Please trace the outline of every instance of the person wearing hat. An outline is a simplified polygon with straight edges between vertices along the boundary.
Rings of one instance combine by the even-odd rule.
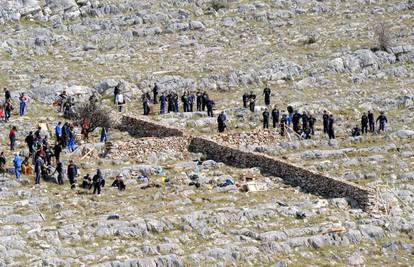
[[[126,189],[126,186],[123,180],[123,175],[121,174],[119,174],[115,179],[113,183],[112,182],[112,187],[117,187],[118,189],[118,190],[122,191]]]

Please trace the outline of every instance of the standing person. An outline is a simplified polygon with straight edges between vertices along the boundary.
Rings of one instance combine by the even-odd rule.
[[[17,129],[16,126],[14,126],[10,129],[9,134],[10,146],[10,150],[13,151],[15,150],[16,137],[16,133]]]
[[[192,92],[188,94],[188,98],[189,112],[193,112],[194,100],[195,99],[194,92],[193,94]]]
[[[203,96],[201,92],[198,91],[196,94],[196,101],[197,111],[202,111],[202,105],[203,99],[202,101]]]
[[[101,192],[101,187],[104,187],[105,183],[105,181],[103,177],[100,169],[97,169],[97,173],[94,175],[93,180],[93,188],[94,186],[93,194],[97,193],[99,195]]]
[[[287,116],[287,125],[290,125],[291,124],[293,119],[294,111],[293,107],[289,105],[287,108],[288,115]]]
[[[19,154],[20,153],[15,153],[15,157],[13,161],[15,175],[17,180],[19,181],[20,179],[21,174],[20,174],[22,162],[21,158]]]
[[[315,134],[314,126],[316,121],[316,118],[313,117],[313,115],[309,115],[309,124],[310,134],[313,135]]]
[[[294,133],[295,131],[298,135],[299,134],[300,126],[299,127],[301,116],[298,112],[297,110],[296,110],[293,116],[292,122]]]
[[[57,141],[53,149],[53,154],[55,158],[56,163],[60,162],[60,155],[63,149],[60,141]]]
[[[323,113],[323,131],[326,135],[328,132],[328,128],[329,116],[326,110],[324,110]]]
[[[69,180],[71,187],[71,189],[73,189],[75,188],[76,178],[78,174],[78,170],[76,164],[74,164],[73,160],[70,160],[69,163],[67,170],[67,176]]]
[[[0,174],[2,174],[6,173],[6,157],[4,156],[4,152],[1,152],[0,155]]]
[[[181,98],[181,100],[183,107],[183,112],[188,112],[188,101],[187,94],[188,93],[184,92]]]
[[[203,92],[202,97],[202,111],[205,111],[205,109],[207,106],[208,100],[209,102],[209,97],[207,93],[205,92]]]
[[[50,146],[48,145],[46,145],[44,149],[45,151],[45,158],[47,166],[51,166],[52,164],[52,159],[54,155],[52,150]]]
[[[87,141],[89,140],[89,124],[87,120],[85,119],[82,124],[81,127],[81,133],[83,137],[84,140]]]
[[[265,105],[268,106],[270,105],[271,89],[267,87],[266,87],[263,92],[264,97]]]
[[[25,141],[28,147],[29,151],[29,156],[33,155],[34,151],[34,145],[35,141],[34,139],[33,132],[30,131],[28,136],[25,139]]]
[[[55,126],[55,137],[57,141],[60,141],[62,137],[62,129],[61,122],[57,122],[59,123]]]
[[[267,108],[264,109],[266,110],[262,113],[263,119],[263,129],[268,129],[269,127],[269,116],[270,116]]]
[[[178,111],[179,113],[179,104],[178,95],[175,93],[173,93],[173,112],[177,113]]]
[[[166,101],[167,99],[164,93],[162,93],[159,99],[160,103],[160,114],[165,114],[166,105]]]
[[[301,116],[302,122],[302,128],[304,131],[307,127],[308,129],[309,124],[308,126],[309,122],[309,118],[306,112],[304,111]]]
[[[41,130],[42,130],[40,126],[38,126],[38,127],[34,134],[34,139],[35,137],[36,141],[39,141],[40,143],[41,139]]]
[[[146,94],[145,93],[142,97],[143,109],[144,114],[143,112],[144,117],[145,116],[148,116],[150,112],[149,101],[150,101]]]
[[[375,130],[375,123],[374,114],[370,111],[368,111],[368,116],[369,128],[370,132],[374,132]]]
[[[42,168],[44,164],[43,158],[39,156],[39,157],[36,158],[35,163],[35,185],[38,184],[40,184],[40,181],[42,172]]]
[[[152,90],[153,94],[153,103],[156,104],[158,103],[158,99],[159,87],[157,83],[154,83],[154,86]]]
[[[273,128],[276,128],[279,122],[279,110],[275,107],[274,107],[271,114],[272,118]]]
[[[68,96],[67,95],[66,91],[65,90],[60,94],[59,95],[59,102],[60,100],[59,108],[59,112],[63,112],[67,101],[66,101]]]
[[[243,108],[247,108],[248,107],[249,99],[249,94],[246,92],[245,92],[242,97],[243,104]]]
[[[57,181],[59,185],[63,185],[64,183],[64,170],[63,163],[59,161],[58,163],[57,161],[57,165],[55,170],[53,174],[52,174],[53,176],[56,172],[58,173],[57,180]]]
[[[213,108],[215,104],[214,101],[209,99],[207,102],[206,106],[207,108],[207,115],[210,117],[214,117],[213,112]]]
[[[12,102],[11,103],[11,98],[8,98],[5,102],[5,106],[4,110],[5,116],[5,121],[8,122],[11,116],[11,113],[14,108]]]
[[[287,122],[287,118],[286,114],[282,114],[281,120],[280,123],[280,132],[281,136],[284,136],[285,135],[285,131]]]
[[[109,129],[105,127],[103,127],[101,128],[100,139],[101,144],[102,142],[105,143],[108,141],[108,133]]]
[[[249,107],[249,108],[251,112],[255,112],[255,103],[256,99],[254,98],[250,98]]]
[[[4,88],[5,100],[6,103],[10,98],[11,100],[11,95],[10,91],[6,88]]]
[[[125,100],[123,95],[122,92],[119,92],[116,96],[115,100],[116,104],[118,107],[118,111],[121,112],[122,112],[123,105],[125,104]]]
[[[19,98],[20,105],[19,114],[20,116],[24,116],[25,110],[27,103],[28,99],[26,95],[24,94],[26,93],[21,93],[20,97]]]
[[[385,124],[388,123],[387,118],[384,114],[384,112],[381,112],[376,121],[378,123],[379,121],[379,131],[385,131]]]
[[[68,146],[69,132],[70,131],[68,122],[64,122],[66,123],[62,126],[62,132],[61,139],[62,147],[65,148]]]
[[[120,83],[119,83],[115,86],[114,91],[114,103],[116,106],[117,102],[117,95],[121,93],[120,87]]]
[[[335,139],[334,126],[334,119],[332,113],[329,117],[328,122],[328,135],[329,139]]]
[[[227,119],[224,113],[224,111],[222,111],[219,115],[217,119],[218,125],[218,132],[220,133],[224,132],[224,131],[226,127],[226,121]]]
[[[71,127],[70,125],[69,132],[68,138],[69,136],[68,148],[70,152],[74,152],[76,148],[75,135],[74,129],[72,125]]]
[[[367,113],[363,113],[362,117],[361,118],[361,130],[363,135],[365,132],[365,135],[368,131],[368,118],[366,114]]]

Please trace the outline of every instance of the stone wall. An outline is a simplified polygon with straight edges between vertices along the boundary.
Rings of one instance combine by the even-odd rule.
[[[152,122],[142,119],[134,117],[123,116],[120,124],[118,128],[123,131],[126,131],[133,136],[138,137],[156,137],[160,138],[176,136],[182,136],[185,134],[181,130]]]
[[[235,167],[246,168],[258,167],[264,173],[276,176],[281,178],[287,183],[294,186],[299,186],[305,191],[314,194],[329,198],[348,197],[357,201],[361,208],[367,211],[374,207],[374,195],[372,191],[366,188],[344,181],[342,181],[316,173],[307,170],[274,158],[261,154],[242,151],[238,149],[223,145],[211,140],[197,137],[192,139],[189,149],[192,152],[205,154],[207,158],[215,161],[224,163]]]
[[[375,205],[375,200],[373,191],[367,188],[362,187],[352,183],[335,179],[321,174],[315,173],[305,169],[266,155],[257,153],[243,151],[217,142],[206,138],[196,137],[187,137],[191,140],[189,147],[190,152],[205,154],[207,158],[218,162],[222,162],[228,165],[241,168],[249,168],[256,167],[260,168],[263,173],[279,177],[283,179],[288,184],[301,187],[303,191],[329,198],[347,197],[351,198],[358,202],[361,208],[367,211],[371,210]],[[123,116],[119,129],[125,131],[136,137],[156,137],[161,138],[175,136],[181,137],[184,136],[184,132],[178,129],[159,124],[138,118]]]

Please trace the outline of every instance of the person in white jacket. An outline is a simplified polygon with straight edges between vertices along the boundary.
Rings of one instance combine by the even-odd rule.
[[[120,91],[120,93],[116,95],[116,102],[115,100],[117,107],[118,105],[118,111],[121,112],[122,112],[123,105],[125,104],[125,100],[123,95]]]

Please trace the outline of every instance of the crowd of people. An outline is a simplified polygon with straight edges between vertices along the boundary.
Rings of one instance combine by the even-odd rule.
[[[22,175],[35,175],[35,184],[39,184],[42,179],[48,180],[56,178],[57,184],[64,184],[64,177],[67,176],[71,188],[76,188],[76,178],[79,174],[77,167],[73,160],[69,160],[66,172],[61,159],[61,152],[73,153],[76,149],[76,126],[68,121],[57,123],[54,129],[54,141],[51,145],[47,134],[42,135],[43,129],[39,126],[34,132],[30,131],[24,140],[27,146],[28,154],[14,152],[13,166],[16,179],[20,180]],[[317,120],[314,115],[304,111],[300,113],[291,106],[286,107],[286,111],[281,111],[275,106],[271,108],[271,89],[267,87],[263,91],[264,103],[266,107],[262,113],[263,129],[269,129],[270,125],[283,136],[289,132],[293,133],[302,139],[310,139],[315,133],[315,125]],[[141,96],[145,116],[150,115],[151,105],[159,104],[160,108],[159,114],[174,112],[180,112],[179,103],[179,98],[182,105],[182,112],[207,111],[208,117],[214,117],[213,109],[215,104],[206,92],[199,91],[195,93],[188,91],[184,92],[180,99],[176,92],[161,92],[159,85],[155,82],[152,92],[152,97],[148,91]],[[362,113],[360,125],[353,128],[351,133],[353,137],[375,132],[376,124],[378,125],[378,131],[385,131],[385,127],[388,122],[387,118],[382,111],[375,121],[374,112]],[[80,187],[86,190],[93,190],[93,194],[100,194],[106,182],[99,168],[93,178],[88,174],[83,177]],[[65,90],[59,96],[57,105],[65,118],[70,119],[75,104],[73,98],[67,95]],[[322,118],[323,133],[327,135],[329,139],[335,139],[334,119],[333,115],[324,110]],[[11,112],[14,108],[11,94],[8,89],[4,89],[5,102],[0,109],[0,115],[6,123],[10,120]],[[252,92],[242,95],[243,107],[255,113],[257,96]],[[120,84],[114,88],[114,103],[121,113],[126,102]],[[10,151],[16,151],[17,126],[11,126],[9,131]],[[25,94],[21,93],[18,98],[19,104],[19,116],[24,116],[29,99]],[[223,110],[217,117],[218,132],[223,133],[226,129],[227,116]],[[126,190],[122,175],[118,175],[111,185],[121,190]],[[7,159],[2,151],[0,157],[0,172],[6,172]],[[108,128],[100,128],[100,142],[108,142]],[[81,133],[85,140],[88,141],[88,122],[84,121],[81,126]],[[92,95],[90,101],[97,102],[96,96]]]

